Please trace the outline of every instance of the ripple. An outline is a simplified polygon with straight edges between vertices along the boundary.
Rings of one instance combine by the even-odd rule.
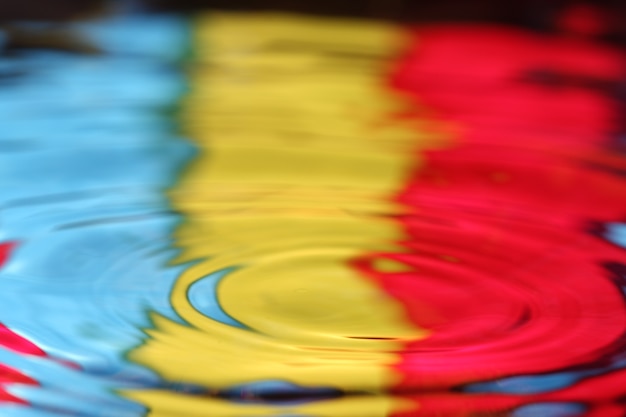
[[[166,267],[177,252],[171,245],[171,233],[181,218],[172,212],[163,190],[175,182],[176,174],[193,153],[192,147],[177,136],[174,125],[165,114],[184,89],[184,82],[169,51],[158,51],[163,47],[146,38],[133,44],[144,53],[111,40],[123,26],[132,31],[161,27],[160,37],[184,39],[184,21],[175,17],[155,20],[127,17],[89,24],[73,24],[71,28],[79,33],[96,29],[97,41],[114,47],[114,53],[91,56],[39,50],[3,56],[1,65],[21,72],[20,78],[0,90],[0,108],[4,108],[0,160],[1,227],[0,314],[2,337],[0,356],[4,378],[0,392],[1,415],[18,416],[96,415],[139,416],[147,412],[144,406],[118,395],[115,390],[157,386],[162,383],[154,371],[126,361],[125,352],[146,338],[142,328],[150,325],[148,310],[157,308],[170,317],[177,318],[170,306],[169,291],[181,269]],[[179,41],[171,38],[170,47]]]
[[[191,85],[173,121],[169,113],[187,86],[177,62],[187,48],[187,23],[175,17],[121,18],[76,25],[77,29],[108,52],[95,58],[40,51],[4,59],[0,67],[22,74],[0,91],[0,109],[5,108],[0,174],[2,225],[0,232],[0,407],[6,416],[107,415],[327,416],[482,415],[577,415],[608,417],[624,414],[626,284],[624,158],[614,148],[622,105],[612,90],[621,84],[626,64],[622,52],[589,41],[497,27],[448,25],[420,29],[417,41],[404,29],[381,23],[266,14],[211,14],[195,22],[195,57],[186,67]],[[390,76],[395,92],[382,87],[390,57],[408,42],[412,43]]]
[[[403,252],[374,254],[360,258],[356,265],[402,302],[413,322],[430,331],[429,337],[408,344],[398,367],[405,374],[399,389],[446,389],[466,385],[464,389],[505,410],[517,402],[539,402],[519,408],[512,415],[523,415],[541,409],[548,413],[573,413],[558,401],[586,402],[593,405],[589,410],[581,409],[575,415],[603,415],[600,397],[606,378],[619,378],[626,316],[620,265],[626,260],[626,254],[620,246],[618,220],[624,218],[624,179],[615,170],[587,162],[592,159],[604,160],[616,126],[619,104],[607,92],[594,89],[580,79],[598,79],[618,85],[625,65],[623,53],[603,47],[500,28],[438,27],[422,31],[422,41],[407,57],[395,75],[396,85],[413,93],[430,105],[437,117],[460,125],[456,147],[425,152],[426,165],[416,171],[397,200],[412,210],[397,219],[406,232]],[[526,80],[520,75],[537,67],[551,67],[566,81],[560,90]],[[589,223],[595,221],[610,223],[605,233],[590,233]],[[380,267],[382,261],[402,264],[393,273]],[[498,406],[489,393],[514,394],[518,397],[501,396],[503,405]],[[589,395],[583,395],[574,387],[584,379]],[[615,155],[612,164],[623,166],[622,156]],[[599,67],[589,68],[587,62],[600,62]],[[567,114],[567,124],[559,117]]]

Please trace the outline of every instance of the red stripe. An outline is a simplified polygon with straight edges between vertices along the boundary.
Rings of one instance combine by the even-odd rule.
[[[590,164],[611,160],[612,168],[626,168],[623,160],[604,156],[600,148],[617,128],[618,107],[608,93],[626,74],[625,58],[617,51],[581,40],[543,36],[502,27],[439,26],[421,31],[391,79],[393,87],[411,95],[448,131],[457,131],[453,148],[419,153],[422,162],[397,198],[410,212],[397,220],[405,232],[404,253],[372,254],[355,262],[355,266],[404,304],[408,316],[417,326],[433,331],[427,339],[408,342],[396,369],[403,377],[396,390],[436,389],[442,392],[457,385],[515,375],[547,372],[592,362],[612,352],[626,329],[626,309],[623,296],[603,262],[626,263],[626,252],[588,232],[589,221],[618,221],[626,215],[626,181],[608,170],[590,168]],[[573,387],[552,395],[529,397],[446,394],[424,396],[419,401],[423,415],[435,412],[452,412],[505,410],[526,401],[595,399],[613,377],[624,383],[622,374],[586,380],[586,391]],[[382,258],[405,264],[407,271],[390,273],[376,269],[377,259]],[[623,383],[613,383],[613,396],[624,394]],[[609,415],[615,411],[598,404]]]

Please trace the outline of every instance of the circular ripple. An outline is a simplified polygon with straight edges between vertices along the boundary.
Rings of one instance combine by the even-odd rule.
[[[458,132],[455,148],[425,153],[425,167],[412,175],[398,199],[410,213],[397,219],[406,233],[403,252],[373,254],[359,259],[354,264],[402,303],[414,324],[432,331],[427,339],[407,343],[397,368],[404,378],[397,388],[439,388],[514,375],[544,373],[600,362],[620,351],[620,343],[626,329],[626,311],[622,290],[614,283],[606,262],[626,263],[626,252],[588,232],[589,221],[609,222],[624,218],[626,183],[615,173],[624,164],[613,157],[613,173],[603,164],[611,159],[602,154],[601,146],[616,129],[617,108],[606,86],[619,84],[626,66],[622,52],[570,38],[546,37],[524,31],[494,27],[440,26],[424,29],[393,75],[393,84],[431,108],[447,130]],[[389,271],[390,261],[400,266]]]
[[[610,174],[582,168],[576,161],[564,158],[552,158],[553,164],[523,149],[474,146],[471,151],[463,148],[433,153],[428,167],[417,174],[400,200],[411,207],[414,212],[398,219],[407,234],[404,253],[383,253],[361,258],[356,263],[357,267],[403,303],[410,318],[418,326],[431,331],[429,338],[406,344],[400,369],[406,386],[419,387],[449,386],[510,375],[543,372],[591,362],[616,349],[615,344],[626,330],[626,311],[623,295],[602,262],[607,259],[626,261],[625,252],[585,231],[589,217],[615,216],[619,212],[626,184]],[[403,265],[404,271],[388,272],[382,261]],[[502,183],[494,173],[506,173],[507,181]],[[586,189],[584,198],[575,190]]]

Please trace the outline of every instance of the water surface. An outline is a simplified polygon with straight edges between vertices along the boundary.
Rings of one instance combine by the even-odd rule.
[[[381,23],[284,15],[211,13],[190,19],[176,16],[120,16],[76,25],[76,29],[104,52],[93,56],[47,51],[21,52],[1,58],[0,71],[20,74],[0,88],[3,128],[0,134],[0,235],[3,266],[0,270],[0,407],[6,416],[395,416],[623,416],[626,244],[622,90],[626,66],[622,51],[570,34],[538,34],[506,27],[442,25],[417,30]]]

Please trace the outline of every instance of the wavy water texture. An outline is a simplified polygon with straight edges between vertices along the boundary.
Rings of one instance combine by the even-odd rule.
[[[116,389],[163,384],[157,373],[127,361],[124,354],[146,338],[142,328],[150,324],[146,311],[156,309],[176,317],[170,306],[169,290],[180,270],[165,266],[177,253],[171,246],[171,232],[179,221],[162,192],[174,183],[180,167],[194,154],[191,146],[179,138],[169,114],[186,87],[178,63],[188,42],[186,21],[173,17],[148,18],[120,16],[102,21],[76,24],[70,28],[102,49],[99,55],[81,55],[43,50],[23,51],[1,57],[0,72],[12,77],[0,89],[0,197],[1,207],[0,240],[0,258],[4,263],[0,269],[0,416],[15,417],[76,415],[85,416],[142,416],[146,407],[116,395]]]
[[[394,250],[402,230],[389,216],[403,211],[393,200],[414,161],[409,151],[419,143],[434,142],[434,137],[416,134],[418,121],[394,122],[390,115],[406,108],[402,100],[384,87],[384,75],[402,40],[402,32],[393,26],[368,22],[277,15],[213,14],[197,22],[195,63],[191,70],[192,91],[184,101],[180,118],[187,134],[195,140],[201,151],[170,196],[174,207],[186,217],[173,236],[181,251],[176,263],[196,262],[178,279],[172,295],[173,307],[187,323],[179,323],[154,314],[155,327],[146,343],[131,353],[130,358],[160,373],[169,380],[194,384],[219,397],[210,399],[159,391],[128,392],[130,396],[150,405],[151,416],[169,416],[175,409],[190,415],[238,415],[385,416],[403,402],[381,394],[400,377],[392,370],[405,340],[423,339],[425,332],[408,321],[400,304],[352,267],[349,260],[373,251]],[[261,400],[266,396],[296,398],[302,404]],[[348,393],[380,395],[334,398]]]
[[[626,215],[625,159],[618,151],[623,107],[619,90],[626,74],[626,58],[621,51],[573,37],[540,35],[502,27],[440,26],[420,31],[414,48],[408,52],[393,77],[393,85],[412,94],[432,110],[433,116],[455,125],[457,143],[450,149],[426,152],[424,166],[416,170],[398,201],[413,209],[413,213],[398,219],[406,231],[405,254],[385,253],[363,259],[359,266],[407,305],[407,311],[416,325],[431,331],[429,338],[407,344],[400,368],[403,374],[402,389],[460,389],[464,394],[421,400],[421,413],[467,413],[468,401],[476,401],[476,411],[511,413],[515,416],[543,415],[623,416],[624,335],[626,320],[623,285],[626,258],[618,222]],[[375,267],[380,258],[403,264],[407,271],[390,274]]]
[[[623,52],[574,34],[543,34],[497,26],[440,25],[415,31],[384,23],[272,14],[210,14],[189,20],[168,16],[123,16],[71,26],[103,51],[93,56],[44,51],[20,52],[0,59],[0,121],[0,415],[10,417],[99,416],[305,416],[309,417],[500,416],[622,416],[626,411],[626,303],[626,193],[623,120],[626,61]]]

